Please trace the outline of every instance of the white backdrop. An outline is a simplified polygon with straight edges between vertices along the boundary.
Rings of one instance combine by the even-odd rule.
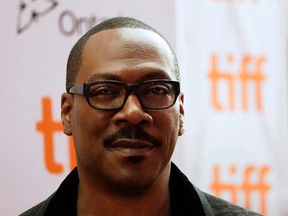
[[[288,216],[288,172],[286,168],[288,148],[287,142],[287,60],[286,9],[282,1],[260,0],[160,0],[156,1],[148,0],[97,1],[87,0],[81,2],[74,0],[5,1],[1,0],[0,5],[0,19],[2,46],[0,50],[2,71],[0,82],[1,86],[0,131],[0,184],[0,215],[16,215],[47,197],[55,190],[74,164],[68,138],[62,134],[60,120],[60,95],[65,89],[65,71],[67,56],[72,46],[81,35],[94,25],[105,19],[116,16],[131,16],[145,21],[160,31],[171,43],[178,55],[182,74],[182,86],[185,93],[185,135],[180,139],[173,159],[196,185],[206,191],[267,215]]]
[[[254,1],[250,0],[236,1],[215,0],[193,1],[183,0],[180,6],[182,25],[181,35],[178,35],[183,71],[183,84],[186,92],[186,125],[188,132],[183,142],[192,146],[187,147],[185,163],[190,177],[203,189],[230,200],[238,204],[255,210],[267,215],[288,215],[287,207],[288,175],[286,167],[288,150],[287,141],[287,44],[285,8],[281,1]]]

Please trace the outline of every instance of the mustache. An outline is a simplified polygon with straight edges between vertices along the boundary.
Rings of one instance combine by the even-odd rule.
[[[146,132],[141,128],[135,127],[124,127],[110,135],[105,138],[103,143],[104,147],[110,147],[113,143],[119,139],[135,139],[152,143],[155,146],[161,146],[161,141],[157,138],[151,135]]]

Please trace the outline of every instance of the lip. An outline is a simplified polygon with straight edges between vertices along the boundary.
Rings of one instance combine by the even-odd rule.
[[[128,156],[126,157],[133,156],[143,156],[148,154],[154,149],[155,145],[152,144],[152,143],[140,140],[123,139],[113,142],[112,145],[109,147],[123,156]]]

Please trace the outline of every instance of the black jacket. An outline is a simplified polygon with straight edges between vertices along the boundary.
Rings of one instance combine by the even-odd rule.
[[[208,194],[201,191],[191,183],[185,175],[172,163],[169,185],[171,200],[171,210],[172,216],[213,216],[261,216],[258,213],[252,212],[221,199]],[[79,182],[77,168],[75,168],[66,178],[55,193],[45,200],[32,208],[21,214],[20,216],[46,216],[67,215],[71,216],[76,215],[77,190]]]

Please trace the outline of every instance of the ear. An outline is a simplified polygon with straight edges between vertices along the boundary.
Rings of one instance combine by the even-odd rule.
[[[72,115],[71,113],[73,105],[73,100],[72,95],[71,95],[67,93],[63,93],[61,97],[61,116],[63,128],[64,133],[69,136],[72,135],[71,115]]]
[[[180,109],[179,110],[180,114],[179,115],[179,131],[178,135],[180,136],[185,132],[184,123],[184,94],[182,93],[180,93],[179,98],[179,105]]]

